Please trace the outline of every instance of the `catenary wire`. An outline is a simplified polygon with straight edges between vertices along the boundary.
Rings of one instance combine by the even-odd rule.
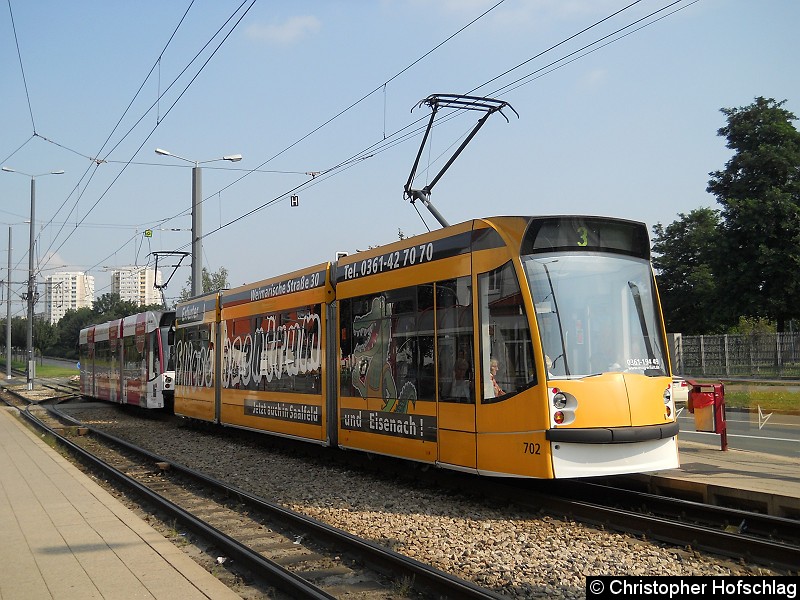
[[[230,222],[225,224],[225,226],[227,226],[248,216],[269,205],[282,198],[284,198],[293,191],[294,191],[306,184],[300,184],[302,185],[298,187],[288,191],[262,206],[252,210],[237,218]],[[386,145],[382,148],[371,152],[370,156],[374,156],[376,153],[385,151],[389,148],[391,148],[394,144],[399,143],[397,140],[393,140],[390,144]],[[540,69],[539,69],[533,73],[529,74],[526,76],[517,80],[511,84],[506,84],[508,85],[503,87],[505,88],[500,88],[500,90],[502,90],[508,88],[508,86],[518,83],[526,79],[526,78],[530,78],[533,74],[537,73],[542,70]],[[284,151],[291,147],[297,143],[298,143],[310,135],[318,130],[319,128],[317,128],[296,142],[291,146],[290,146],[286,149]],[[528,59],[525,63],[521,63],[521,64],[517,66],[503,74],[503,75],[506,74],[518,68],[524,64],[528,63],[529,61],[533,59]],[[262,162],[262,166],[271,160],[280,155],[280,153],[274,156],[263,163]],[[346,109],[345,110],[345,111],[355,106],[355,105],[359,103],[357,102]],[[519,85],[524,85],[524,83],[521,83],[515,87],[511,88],[512,89],[518,89],[516,88],[521,86]],[[490,82],[493,81],[497,80],[501,75],[490,80]],[[234,182],[222,189],[226,189],[232,185],[237,182]],[[326,124],[331,121],[327,121],[327,122],[320,126],[320,128],[324,126]],[[563,60],[562,61],[567,57],[561,57],[563,58],[559,60]],[[486,82],[486,83],[482,85],[487,85],[489,82]],[[220,192],[215,192],[212,196],[216,194]],[[208,232],[210,233],[206,235],[212,235],[210,234],[214,232]],[[614,43],[612,42],[617,40],[615,40],[612,41],[607,43]],[[544,53],[540,53],[540,54],[536,56],[539,56]],[[551,66],[555,63],[550,63],[552,64],[548,66]],[[215,231],[217,231],[223,227],[220,227],[220,228]],[[336,167],[331,168],[335,170]],[[330,172],[331,169],[326,170]],[[625,35],[630,35],[630,33],[629,33]],[[344,110],[342,113],[339,114],[343,114]],[[608,44],[604,44],[604,46],[606,45]],[[574,59],[572,60],[576,60],[578,59]],[[410,64],[408,68],[410,68]],[[607,16],[606,19],[608,18]],[[597,43],[599,42],[594,42]],[[584,49],[586,48],[585,46]],[[573,61],[568,61],[571,62]],[[511,90],[506,90],[509,91]],[[368,157],[363,157],[366,158]],[[339,163],[342,164],[344,163]],[[186,213],[181,213],[184,214]],[[424,223],[424,218],[423,221]]]
[[[161,59],[166,51],[169,47],[177,32],[183,23],[195,0],[192,0],[184,13],[161,51],[157,60],[151,68],[121,116],[109,135],[107,137],[96,154],[97,157],[102,153],[104,148],[109,142],[127,114],[146,83],[152,74],[155,67]],[[167,93],[172,86],[176,83],[189,67],[197,58],[197,57],[219,33],[224,26],[224,24],[203,47],[187,66],[182,70],[169,86],[159,97]],[[79,195],[72,208],[67,215],[65,222],[77,208],[77,206],[92,180],[96,169],[84,187],[84,191]],[[132,133],[133,127],[125,133],[109,153],[115,149],[118,145]],[[108,153],[105,159],[87,157],[95,163],[95,166],[99,166],[102,162],[107,162]],[[224,23],[228,23],[232,17],[239,11],[246,0],[244,0],[236,10]],[[152,104],[150,107],[135,124],[134,129],[141,121],[152,109]],[[53,215],[53,219],[58,215],[63,207],[69,199],[69,196]],[[87,168],[79,182],[87,175],[89,169]],[[156,126],[162,121],[159,119]],[[56,237],[62,232],[60,230]]]
[[[500,5],[505,1],[501,0],[498,2],[483,13],[474,19],[440,43],[430,50],[418,58],[403,69],[390,78],[385,82],[379,86],[374,90],[363,97],[335,115],[319,126],[310,132],[305,135],[294,143],[277,154],[273,156],[266,161],[260,165],[256,169],[250,170],[241,178],[233,183],[237,182],[256,170],[260,170],[260,167],[262,167],[275,158],[279,156],[295,145],[299,144],[301,142],[308,137],[314,133],[318,131],[329,123],[354,107],[373,94],[378,90],[382,89],[384,86],[401,75],[403,73],[411,68],[416,64],[435,51],[457,35],[482,18]],[[58,248],[53,253],[57,253],[71,236],[77,228],[78,225],[82,224],[85,219],[92,211],[102,199],[106,194],[110,188],[118,179],[122,172],[127,166],[127,162],[125,167],[124,167],[118,176],[114,179],[106,190],[90,208],[86,213],[83,218],[76,226],[66,237]],[[194,80],[199,74],[200,71],[202,71],[202,66],[200,70],[189,83],[181,94],[178,98],[178,101]],[[252,3],[242,16],[237,23],[238,24],[244,16],[249,11],[252,6]],[[163,117],[166,117],[166,115],[174,106],[177,101],[177,99],[170,107]],[[96,164],[100,164],[101,161],[95,159]],[[162,223],[166,222],[171,219],[166,219],[160,222]],[[186,212],[181,212],[178,216],[182,216]],[[140,150],[146,141],[146,139],[139,148]],[[210,58],[203,64],[203,68],[205,66]],[[233,29],[226,35],[226,40],[228,34],[229,36]],[[159,96],[159,100],[163,95],[163,94]],[[80,198],[76,202],[76,207],[78,202]],[[169,87],[164,92],[168,91]],[[197,58],[195,57],[192,62]],[[207,47],[208,43],[204,48]],[[217,49],[220,47],[218,45]],[[72,212],[70,210],[70,215]],[[49,253],[50,248],[48,248]],[[223,42],[225,41],[223,38]],[[149,139],[149,135],[147,139]]]
[[[147,142],[160,124],[178,103],[210,61],[233,32],[255,3],[256,0],[251,0],[250,4],[237,20],[205,61],[166,111],[160,122],[154,126],[134,152],[132,156],[136,156],[141,149]],[[131,162],[129,161],[123,165],[122,169],[118,173],[100,196],[89,209],[78,224],[81,224],[103,199],[125,171]],[[78,228],[73,228],[53,253],[57,253],[70,238]]]
[[[387,138],[379,141],[357,154],[328,169],[323,170],[322,173],[329,176],[331,172],[336,171],[344,164],[359,162],[385,151],[398,144],[403,142],[417,134],[424,128],[422,127],[406,132],[400,139],[393,139],[396,134],[402,132],[427,119],[427,117],[421,117],[421,118],[402,128]],[[229,221],[217,228],[202,235],[201,239],[208,237],[219,231],[232,225],[290,196],[291,194],[304,188],[311,182],[305,182],[285,192]],[[475,88],[478,89],[504,75],[513,71],[523,65],[570,40],[583,33],[590,30],[600,24],[641,2],[641,0],[631,3],[625,7],[585,28],[579,32],[552,46],[546,50],[510,69],[502,74]],[[266,161],[262,163],[259,167],[263,166],[281,154],[302,141],[326,125],[332,120],[358,104],[358,103],[376,91],[374,90],[366,95],[360,100],[354,103],[321,125]],[[646,17],[640,19],[629,25],[620,29],[616,33],[630,27],[634,24],[684,0],[677,0],[677,1],[652,13]],[[223,187],[218,191],[201,200],[202,203],[207,199],[212,197],[234,185],[243,179],[246,175]],[[450,113],[442,116],[437,122],[441,123],[453,118],[458,113],[462,111],[456,109]],[[609,37],[610,36],[603,36],[601,39],[584,46],[583,50]],[[170,217],[167,221],[178,216],[184,216],[188,209],[186,209],[174,217]],[[549,64],[552,65],[564,60],[565,56]],[[417,209],[417,212],[427,228],[428,226]],[[315,185],[322,181],[318,177],[314,184]],[[190,244],[185,244],[180,248],[186,248]],[[567,55],[572,56],[574,52]],[[441,46],[440,43],[437,48]]]
[[[171,85],[161,94],[162,96],[167,93],[174,83],[176,83],[185,72],[192,63],[196,60],[198,55],[201,54],[204,49],[207,48],[213,39],[217,37],[222,29],[224,29],[225,25],[230,22],[230,21],[247,1],[248,0],[244,0],[234,12],[228,18],[225,22],[210,39],[203,47],[187,66],[175,79]],[[61,244],[58,249],[56,249],[54,253],[58,251],[63,245],[72,235],[78,227],[88,215],[97,205],[118,179],[127,166],[127,162],[125,167],[124,167],[97,201],[92,205],[83,218],[67,236]],[[250,9],[255,2],[255,0],[252,0],[251,4],[236,24],[226,36],[220,44],[214,51],[207,61],[201,67],[193,79],[187,85],[183,92],[173,104],[170,109],[174,106],[186,90],[192,84],[194,80],[199,74],[203,69],[208,62],[214,55],[221,45],[236,26]],[[193,3],[193,0],[182,17],[179,23],[176,27],[169,39],[169,40],[162,51],[159,56],[159,60],[163,55],[170,43],[174,37],[178,29],[185,18],[187,13]],[[82,192],[76,200],[74,205],[67,215],[67,220],[77,208],[79,202],[85,192],[88,188],[90,182],[96,172],[96,168],[92,173],[92,175],[87,183],[84,187],[84,192]],[[117,128],[132,104],[136,97],[135,95],[134,98],[126,109],[119,121],[112,132],[108,137],[106,141],[101,148],[101,152],[112,136],[113,133]],[[99,166],[102,162],[109,162],[104,159],[98,159],[86,157],[93,161],[95,167]],[[57,216],[72,194],[70,194],[64,202],[54,214],[53,219]],[[136,94],[137,96],[152,73],[153,69],[152,67],[150,72],[143,82],[140,87]],[[132,132],[131,128],[122,138],[124,140]],[[88,168],[79,181],[79,185],[88,172]],[[60,234],[63,229],[63,224],[61,228],[55,237],[57,238]],[[152,109],[152,105],[145,114],[145,115]],[[163,119],[163,118],[156,124],[156,128]],[[150,133],[151,136],[155,128],[155,126]],[[169,110],[164,114],[164,118],[169,111]],[[137,151],[137,153],[141,149],[141,145]],[[52,242],[50,248],[48,248],[48,253],[52,246]],[[141,117],[137,123],[137,124],[141,121]],[[68,223],[65,219],[64,224]],[[122,141],[121,139],[117,145]]]
[[[31,121],[31,126],[35,134],[36,129],[31,100],[27,84],[18,38],[11,5],[11,0],[8,0],[8,6],[13,33],[21,72]]]

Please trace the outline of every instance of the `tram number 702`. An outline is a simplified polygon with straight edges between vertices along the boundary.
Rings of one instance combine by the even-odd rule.
[[[524,448],[523,452],[525,454],[540,455],[541,451],[541,444],[532,442],[523,442]]]

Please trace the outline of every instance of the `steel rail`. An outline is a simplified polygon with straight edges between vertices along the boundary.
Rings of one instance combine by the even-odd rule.
[[[58,441],[81,459],[142,496],[149,502],[201,536],[212,541],[229,556],[293,597],[308,599],[330,600],[335,598],[307,581],[274,563],[186,511],[118,470],[53,430],[26,409],[21,412],[26,419],[40,429],[56,437]]]
[[[568,482],[563,481],[559,487],[574,496],[590,497],[606,505],[644,506],[648,512],[718,528],[736,528],[738,533],[746,537],[758,537],[780,542],[793,546],[800,546],[800,520],[755,512],[718,505],[713,505],[686,499],[659,495],[612,485],[583,481]]]
[[[744,558],[756,563],[769,565],[795,572],[800,564],[800,546],[730,532],[715,528],[666,517],[662,515],[649,515],[641,512],[609,506],[600,502],[592,502],[563,496],[555,492],[547,494],[524,489],[520,486],[508,486],[504,494],[514,493],[518,504],[534,510],[543,510],[573,518],[577,520],[636,535],[643,535],[650,539],[693,548],[732,558]],[[500,485],[495,491],[500,492]]]
[[[181,464],[151,452],[92,426],[81,424],[95,435],[145,457],[155,463],[165,463],[169,465],[169,469],[216,489],[234,495],[241,501],[270,514],[294,527],[307,531],[336,545],[337,549],[351,551],[366,557],[370,564],[396,578],[405,577],[414,581],[414,586],[447,597],[482,600],[498,600],[503,597],[494,592],[440,570],[337,528],[273,503]],[[49,406],[52,411],[74,423],[81,422]]]

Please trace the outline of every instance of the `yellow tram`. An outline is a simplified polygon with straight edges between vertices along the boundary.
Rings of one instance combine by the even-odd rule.
[[[647,229],[643,223],[601,217],[549,216],[545,217],[498,217],[469,221],[292,273],[177,306],[175,412],[184,416],[485,475],[554,478],[617,474],[677,467],[677,432],[663,322],[651,265]]]

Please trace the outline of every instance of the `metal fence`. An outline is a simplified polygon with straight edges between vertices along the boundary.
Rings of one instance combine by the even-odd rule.
[[[669,334],[670,349],[674,374],[684,376],[741,377],[767,379],[772,378],[800,378],[800,332],[767,334],[763,333],[747,335],[712,335],[690,336],[679,334]]]

